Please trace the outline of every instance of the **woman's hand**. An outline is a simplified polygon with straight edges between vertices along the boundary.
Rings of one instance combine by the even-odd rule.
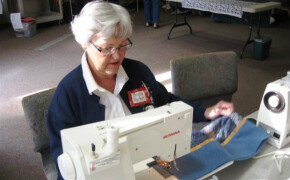
[[[204,114],[206,119],[210,119],[213,120],[222,115],[227,116],[232,115],[230,114],[234,111],[234,107],[233,103],[224,101],[219,101],[218,103],[212,106],[207,108]]]

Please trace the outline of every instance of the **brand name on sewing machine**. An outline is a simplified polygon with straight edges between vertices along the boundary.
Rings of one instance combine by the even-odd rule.
[[[168,134],[164,136],[163,135],[163,139],[165,139],[178,134],[181,132],[179,130]]]

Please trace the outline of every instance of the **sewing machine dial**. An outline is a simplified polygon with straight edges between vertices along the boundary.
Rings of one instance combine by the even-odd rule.
[[[279,92],[271,91],[267,93],[266,93],[263,100],[264,101],[264,105],[265,105],[267,109],[275,113],[277,113],[282,112],[285,106],[285,101],[283,97]]]

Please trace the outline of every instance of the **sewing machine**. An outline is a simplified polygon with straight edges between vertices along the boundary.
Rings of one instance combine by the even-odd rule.
[[[135,178],[135,174],[133,165],[156,155],[165,165],[169,162],[190,152],[190,148],[193,110],[192,107],[182,102],[174,102],[158,108],[152,109],[145,112],[124,117],[90,124],[67,129],[61,131],[61,136],[63,149],[63,153],[58,158],[58,163],[62,176],[66,179],[122,179],[130,180]]]
[[[287,76],[283,78],[277,80],[268,84],[265,90],[260,106],[257,119],[257,125],[264,129],[266,132],[270,134],[270,139],[269,137],[268,143],[280,149],[281,148],[290,142],[290,109],[289,105],[290,101],[290,71],[288,71]]]

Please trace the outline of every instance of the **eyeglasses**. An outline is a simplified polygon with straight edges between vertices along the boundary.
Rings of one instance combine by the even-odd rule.
[[[121,45],[121,46],[117,48],[113,47],[103,48],[103,49],[98,47],[92,42],[90,42],[99,52],[106,56],[108,56],[113,54],[117,51],[115,50],[120,50],[118,51],[123,52],[131,48],[133,44],[130,39],[128,39],[126,44],[125,45]]]

